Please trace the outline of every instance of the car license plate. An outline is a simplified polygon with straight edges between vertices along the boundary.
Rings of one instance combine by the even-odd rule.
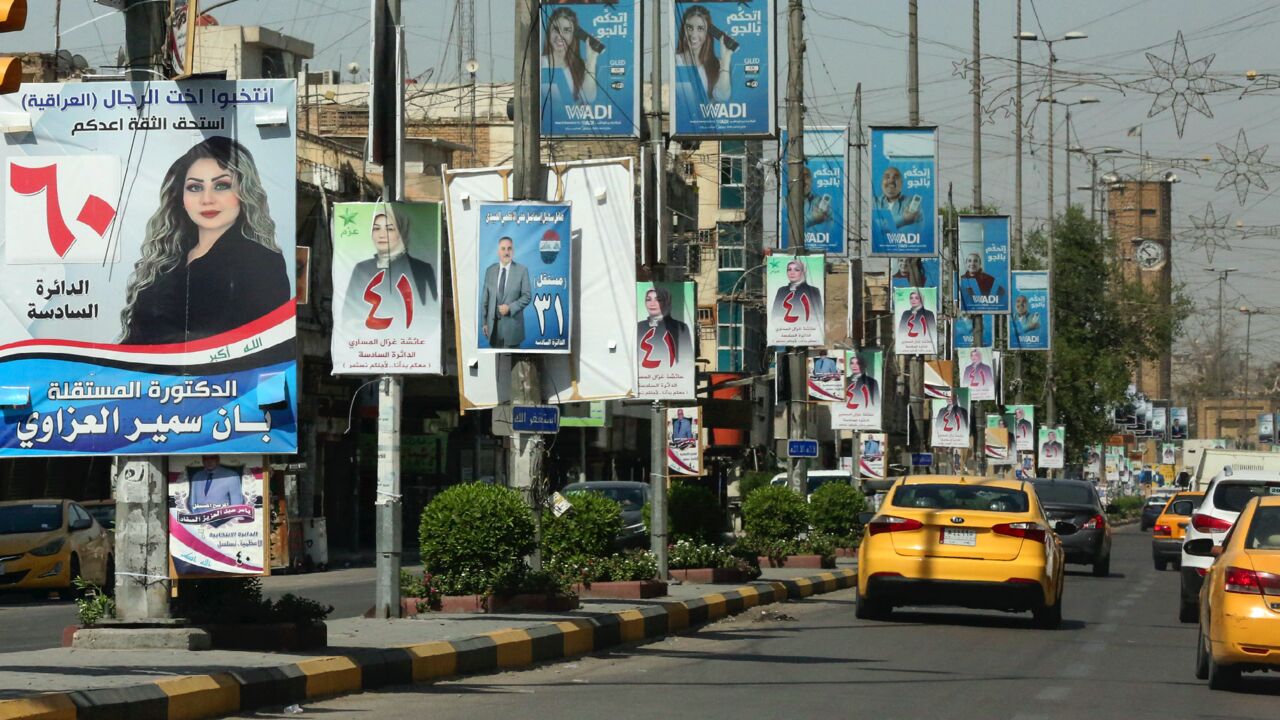
[[[976,530],[960,528],[942,528],[941,543],[945,544],[965,546],[976,546]]]

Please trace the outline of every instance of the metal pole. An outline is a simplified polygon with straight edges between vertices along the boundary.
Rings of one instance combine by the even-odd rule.
[[[1014,187],[1015,197],[1014,232],[1012,258],[1012,268],[1021,269],[1023,236],[1023,129],[1022,40],[1015,42],[1016,56],[1015,125],[1014,135],[1015,173]],[[1021,404],[1023,400],[1022,357],[1021,352],[1014,352],[1014,382],[1015,402]],[[1016,36],[1020,37],[1022,32],[1022,0],[1016,0]]]
[[[972,39],[973,55],[971,71],[972,93],[973,197],[973,212],[982,212],[982,172],[981,113],[982,93],[981,70],[980,29],[980,0],[972,0]]]
[[[1071,196],[1072,192],[1071,173],[1071,110],[1069,104],[1066,108],[1066,116],[1064,128],[1065,141],[1064,146],[1065,180],[1065,205],[1064,212],[1069,211],[1071,207]]]
[[[855,136],[855,239],[856,247],[855,257],[861,259],[862,255],[863,221],[863,194],[864,190],[863,179],[863,155],[864,141],[862,115],[862,90],[860,81],[856,86],[854,102],[856,127]],[[862,294],[861,276],[855,286],[857,293]]]
[[[924,361],[922,356],[911,355],[908,364],[909,371],[907,384],[910,421],[915,424],[914,441],[915,447],[923,451],[928,449],[928,419],[925,412],[923,375]],[[909,0],[908,102],[909,124],[916,127],[920,124],[919,101],[919,76],[918,59],[919,45],[917,0]],[[923,270],[921,260],[913,259],[907,263],[911,283],[913,287],[923,286]]]
[[[804,18],[803,0],[789,0],[788,21],[787,153],[788,183],[786,199],[789,218],[788,227],[788,241],[794,257],[806,254],[803,229],[804,207],[804,108],[803,104]],[[791,390],[788,406],[788,436],[792,439],[804,439],[807,434],[807,412],[805,376],[805,362],[808,351],[804,348],[791,348],[788,353]],[[797,458],[788,458],[789,485],[804,496],[807,492],[806,460]]]
[[[1245,447],[1249,440],[1245,428],[1247,427],[1248,419],[1251,415],[1250,402],[1250,387],[1249,382],[1250,364],[1251,318],[1258,311],[1245,308],[1246,317],[1246,348],[1244,370],[1244,409],[1241,420],[1241,446]]]
[[[662,110],[663,93],[662,74],[662,3],[648,3],[651,7],[651,111],[649,117],[649,128],[654,167],[655,227],[655,259],[653,270],[655,280],[663,277],[663,265],[667,258],[667,238],[669,223],[665,212],[666,170]],[[650,423],[650,547],[657,560],[659,578],[665,580],[669,575],[667,512],[668,475],[667,470],[667,439],[665,405],[656,399],[652,404]]]
[[[1046,41],[1049,53],[1047,87],[1048,91],[1048,125],[1048,219],[1047,258],[1050,305],[1048,312],[1050,317],[1049,330],[1050,334],[1048,351],[1046,357],[1046,372],[1045,389],[1047,394],[1046,403],[1046,418],[1049,425],[1054,425],[1056,418],[1056,408],[1054,400],[1054,356],[1052,335],[1055,323],[1053,319],[1053,303],[1054,251],[1056,243],[1056,224],[1054,199],[1054,108],[1056,101],[1054,97],[1053,74],[1055,59],[1052,41]]]
[[[918,5],[917,0],[909,0],[909,43],[908,66],[908,89],[909,123],[912,127],[920,124],[919,105],[918,26]]]

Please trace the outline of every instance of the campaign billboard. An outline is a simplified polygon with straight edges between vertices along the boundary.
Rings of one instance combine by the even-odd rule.
[[[975,347],[994,348],[994,332],[995,320],[991,318],[960,315],[952,319],[952,328],[953,348],[958,351]],[[975,324],[978,320],[982,321],[982,335],[980,343],[975,343]]]
[[[1006,216],[961,215],[958,219],[960,275],[958,285],[961,312],[979,314],[1002,314],[1010,312],[1010,218]]]
[[[1009,317],[1008,349],[1013,350],[1048,350],[1051,346],[1052,333],[1051,328],[1052,315],[1048,273],[1043,271],[1014,271],[1012,276],[1013,309]]]
[[[1035,409],[1033,405],[1005,405],[1006,425],[1012,433],[1017,452],[1034,452],[1036,439],[1034,434],[1035,424]]]
[[[1188,413],[1186,407],[1174,407],[1170,409],[1170,438],[1174,440],[1179,440],[1186,439],[1188,435]]]
[[[702,468],[701,421],[698,407],[666,408],[667,426],[667,464],[668,474],[674,476],[698,476],[703,474]]]
[[[672,113],[673,136],[680,138],[772,137],[776,126],[775,68],[776,54],[774,34],[775,0],[675,0],[669,21],[668,63],[673,72]]]
[[[1013,453],[1010,448],[1010,438],[1008,430],[1001,425],[989,426],[984,429],[984,452],[988,463],[992,465],[1005,465],[1012,464]]]
[[[1161,443],[1161,464],[1168,465],[1175,465],[1177,461],[1177,444],[1173,443]]]
[[[196,457],[171,457],[167,476],[169,548],[173,574],[177,578],[268,575],[270,570],[269,546],[270,508],[266,467],[262,455],[219,456],[215,454]]]
[[[477,341],[479,351],[498,353],[569,353],[573,318],[572,268],[573,240],[571,233],[570,207],[567,203],[527,202],[481,203],[476,272],[480,281],[477,286]]]
[[[992,349],[972,348],[960,359],[961,367],[961,377],[960,386],[969,389],[973,400],[985,400],[992,401],[996,400],[996,381],[995,364]]]
[[[844,256],[846,249],[846,211],[848,199],[848,128],[813,127],[805,129],[803,139],[805,162],[802,179],[804,199],[803,235],[806,251]],[[780,150],[781,181],[779,185],[779,247],[786,249],[790,246],[789,210],[787,199],[791,186],[790,167],[786,154],[788,135],[784,129],[781,137]]]
[[[871,256],[938,256],[937,215],[937,133],[934,127],[871,127],[871,179],[872,189]]]
[[[951,399],[931,399],[932,406],[931,445],[936,447],[965,448],[970,447],[970,403],[969,390],[962,388],[953,390]]]
[[[643,79],[641,75],[641,0],[545,0],[541,4],[540,79],[541,134],[545,137],[638,137],[642,114],[640,96]]]
[[[887,446],[887,435],[883,433],[861,433],[858,464],[858,477],[869,479],[885,479],[885,454]]]
[[[441,257],[441,206],[437,203],[396,203],[335,203],[332,217],[334,318],[330,347],[334,374],[442,374]]]
[[[808,399],[826,402],[840,402],[844,400],[844,356],[837,354],[823,354],[807,357],[807,376],[806,381]]]
[[[1163,407],[1153,407],[1151,417],[1151,432],[1154,437],[1164,439],[1166,431],[1166,416],[1167,408]]]
[[[937,353],[937,332],[938,288],[893,288],[893,311],[897,321],[895,336],[895,353],[902,355],[920,354],[932,355]]]
[[[825,270],[824,256],[819,255],[793,256],[789,255],[772,255],[766,259],[766,297],[772,298],[767,323],[767,344],[775,346],[822,346],[825,342],[824,290]]]
[[[924,364],[924,377],[923,388],[925,397],[945,399],[951,397],[953,384],[952,379],[954,372],[954,362],[950,360],[942,360],[927,360]]]
[[[1271,444],[1276,442],[1274,428],[1274,414],[1270,413],[1267,413],[1258,415],[1258,442],[1261,444]]]
[[[857,351],[846,351],[844,355],[845,378],[842,396],[843,402],[832,406],[831,428],[835,430],[882,430],[882,420],[883,351],[878,349],[864,349]]]
[[[695,392],[696,360],[696,307],[694,282],[640,282],[636,284],[637,397],[647,399],[693,399]]]
[[[921,259],[923,281],[921,287],[941,288],[941,259],[937,257],[925,257]],[[908,264],[914,260],[911,258],[898,258],[894,265],[895,270],[891,278],[891,288],[903,288],[912,286]]]
[[[1037,465],[1044,469],[1062,469],[1064,465],[1065,426],[1047,427],[1042,425],[1038,430],[1038,450]]]
[[[296,451],[298,386],[295,360],[296,204],[295,81],[289,80],[24,84],[20,92],[0,96],[0,114],[30,118],[31,130],[0,145],[2,235],[0,249],[0,379],[7,397],[0,421],[0,456],[193,454]]]

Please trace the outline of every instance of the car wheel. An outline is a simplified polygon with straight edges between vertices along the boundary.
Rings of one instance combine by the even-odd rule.
[[[73,554],[70,558],[69,565],[68,586],[58,591],[60,599],[66,601],[74,600],[78,595],[78,591],[74,585],[75,579],[80,576],[80,563],[78,557]]]
[[[1198,632],[1197,653],[1196,658],[1195,675],[1197,679],[1204,680],[1208,679],[1209,675],[1209,655],[1204,638],[1203,632]]]
[[[1164,559],[1153,559],[1154,568],[1158,571],[1165,571],[1168,566],[1168,561]]]
[[[1062,598],[1060,594],[1057,599],[1051,606],[1043,606],[1033,609],[1033,620],[1036,627],[1043,629],[1056,629],[1061,625],[1062,617]]]
[[[1108,556],[1094,563],[1092,569],[1092,574],[1097,577],[1109,577],[1110,573],[1110,557]]]
[[[1179,606],[1179,621],[1185,623],[1193,623],[1198,621],[1198,608],[1197,603],[1189,602],[1184,599],[1180,599]]]
[[[886,619],[891,615],[892,607],[866,597],[861,593],[855,592],[855,618],[867,620],[882,620]]]
[[[1215,690],[1229,690],[1234,688],[1240,680],[1241,672],[1238,667],[1219,663],[1214,659],[1210,650],[1207,662],[1208,666],[1207,671],[1209,687]]]

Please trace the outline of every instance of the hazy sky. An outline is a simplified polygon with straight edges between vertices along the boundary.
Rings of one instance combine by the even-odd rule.
[[[1141,123],[1143,149],[1155,158],[1213,158],[1216,166],[1199,174],[1175,169],[1181,181],[1174,188],[1174,276],[1192,292],[1200,316],[1213,327],[1217,317],[1217,285],[1203,249],[1192,249],[1196,236],[1188,216],[1202,216],[1210,201],[1218,218],[1230,215],[1229,250],[1217,250],[1213,265],[1239,268],[1227,287],[1228,308],[1245,303],[1275,312],[1254,318],[1253,351],[1261,359],[1280,351],[1280,302],[1270,297],[1280,258],[1280,89],[1243,94],[1246,70],[1280,74],[1275,45],[1280,33],[1280,1],[1130,0],[1022,0],[1024,30],[1053,37],[1080,30],[1090,37],[1056,45],[1057,96],[1064,101],[1092,95],[1102,102],[1073,110],[1073,145],[1118,147],[1136,155],[1140,143],[1125,131]],[[806,97],[811,124],[846,124],[851,118],[854,85],[862,81],[866,125],[906,122],[906,50],[907,2],[886,0],[808,0]],[[955,72],[971,55],[971,3],[967,0],[920,0],[921,111],[924,122],[941,126],[940,180],[953,183],[957,205],[970,203],[972,185],[970,84]],[[368,0],[241,0],[214,13],[222,24],[260,24],[315,43],[314,68],[341,68],[352,61],[368,65]],[[982,0],[983,71],[992,112],[983,131],[983,185],[985,202],[1013,211],[1012,119],[1002,110],[1013,88],[1015,0]],[[403,0],[410,41],[410,72],[429,81],[451,82],[458,78],[452,22],[453,0]],[[1170,109],[1148,118],[1157,90],[1170,84],[1155,80],[1147,52],[1169,63],[1175,56],[1174,38],[1181,30],[1193,73],[1206,69],[1195,61],[1214,55],[1200,86],[1213,86],[1200,102],[1214,117],[1190,110],[1180,139]],[[85,55],[92,65],[112,64],[123,37],[121,17],[91,0],[63,0],[64,47]],[[482,80],[510,80],[513,61],[512,0],[476,0],[476,52]],[[1032,118],[1032,140],[1024,166],[1025,217],[1029,228],[1043,221],[1046,211],[1046,114],[1042,105]],[[1254,155],[1269,145],[1243,205],[1232,187],[1216,190],[1225,167],[1218,143],[1235,152],[1241,128]],[[50,49],[53,43],[53,0],[32,3],[26,32],[3,37],[5,50]],[[1042,94],[1047,51],[1042,43],[1024,45],[1025,95]],[[1058,111],[1057,209],[1063,208],[1062,113]],[[1236,223],[1272,229],[1273,235],[1244,238],[1233,227]],[[1114,167],[1124,175],[1138,172],[1134,157],[1118,156]],[[1071,184],[1087,184],[1087,167],[1077,156]],[[1087,205],[1088,193],[1074,190],[1073,201]],[[785,57],[785,33],[779,33],[779,53]],[[785,79],[783,56],[777,78]]]

